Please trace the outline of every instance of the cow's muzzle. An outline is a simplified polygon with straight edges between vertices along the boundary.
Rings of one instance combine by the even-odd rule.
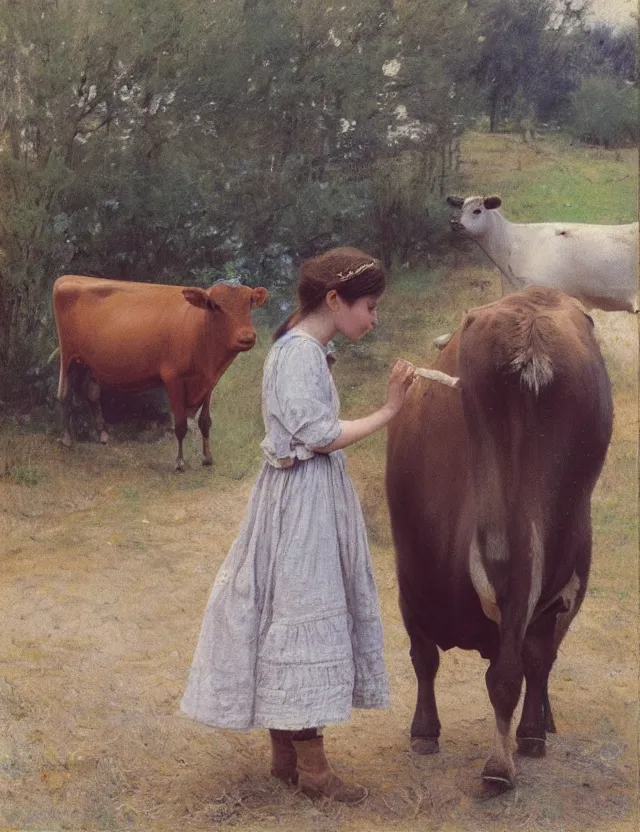
[[[450,221],[450,225],[453,231],[460,234],[465,234],[465,228],[463,224],[458,220],[453,217]]]
[[[251,333],[243,334],[236,339],[236,348],[240,351],[246,351],[250,349],[255,345],[256,341],[256,336],[255,331]]]

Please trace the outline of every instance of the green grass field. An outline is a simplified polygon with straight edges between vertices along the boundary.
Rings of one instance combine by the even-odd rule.
[[[612,224],[631,222],[637,219],[638,193],[637,154],[636,150],[605,151],[599,148],[587,148],[570,143],[565,137],[556,135],[524,144],[518,136],[471,133],[464,138],[462,174],[471,192],[484,195],[497,194],[503,198],[503,212],[508,219],[518,222],[533,222],[554,221]]]

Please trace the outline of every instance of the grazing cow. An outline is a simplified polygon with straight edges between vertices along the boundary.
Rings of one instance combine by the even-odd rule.
[[[501,272],[503,294],[533,284],[554,287],[580,300],[586,307],[612,311],[638,312],[638,223],[618,225],[602,225],[555,222],[549,223],[511,223],[498,211],[501,201],[498,196],[461,198],[449,196],[447,202],[461,211],[459,217],[451,220],[453,229],[472,238]]]
[[[436,360],[435,368],[460,378],[460,391],[417,379],[389,429],[386,484],[397,563],[401,614],[410,638],[411,657],[418,682],[417,704],[411,728],[411,747],[421,755],[438,752],[440,728],[433,684],[439,664],[438,648],[474,649],[490,662],[486,682],[497,725],[495,748],[483,769],[484,782],[492,789],[510,788],[514,782],[511,723],[525,677],[526,689],[522,715],[516,734],[519,753],[543,756],[547,731],[555,731],[546,686],[560,643],[585,597],[592,545],[590,499],[606,455],[612,428],[612,402],[609,378],[588,317],[577,301],[554,289],[531,287],[471,311]]]
[[[183,441],[187,431],[187,417],[193,417],[200,410],[198,423],[203,439],[203,465],[212,464],[209,441],[211,393],[218,381],[238,353],[247,351],[255,345],[256,334],[251,321],[250,308],[262,305],[268,296],[267,290],[219,282],[208,289],[130,282],[71,275],[56,279],[53,290],[53,304],[60,349],[60,370],[58,398],[62,403],[64,423],[63,444],[70,444],[68,403],[70,366],[75,363],[87,366],[91,375],[86,388],[102,442],[108,439],[100,407],[100,384],[132,391],[143,391],[164,383],[167,390],[178,444],[176,470],[184,470]]]

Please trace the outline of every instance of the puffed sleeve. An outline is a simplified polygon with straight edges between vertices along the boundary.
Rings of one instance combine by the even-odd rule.
[[[276,370],[274,391],[279,412],[278,417],[284,430],[290,435],[291,450],[295,452],[296,446],[302,446],[309,451],[315,447],[325,447],[337,438],[341,430],[339,422],[335,398],[332,391],[332,381],[325,354],[320,345],[306,338],[293,338],[281,352]]]

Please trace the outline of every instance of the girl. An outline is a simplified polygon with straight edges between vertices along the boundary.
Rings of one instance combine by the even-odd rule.
[[[251,495],[243,524],[216,578],[206,611],[181,708],[190,716],[209,725],[237,729],[261,727],[270,729],[273,775],[314,797],[325,796],[350,804],[360,803],[368,793],[363,787],[344,783],[332,770],[324,754],[321,726],[348,720],[351,708],[387,708],[388,692],[382,654],[383,639],[376,590],[361,507],[349,477],[342,449],[380,429],[399,411],[415,371],[410,363],[398,360],[391,371],[386,404],[368,416],[347,422],[338,418],[339,402],[328,364],[329,342],[338,332],[355,342],[377,325],[377,306],[386,284],[381,263],[355,248],[341,247],[304,262],[298,275],[298,308],[277,331],[264,368],[262,403],[266,434],[261,446],[266,458]]]

